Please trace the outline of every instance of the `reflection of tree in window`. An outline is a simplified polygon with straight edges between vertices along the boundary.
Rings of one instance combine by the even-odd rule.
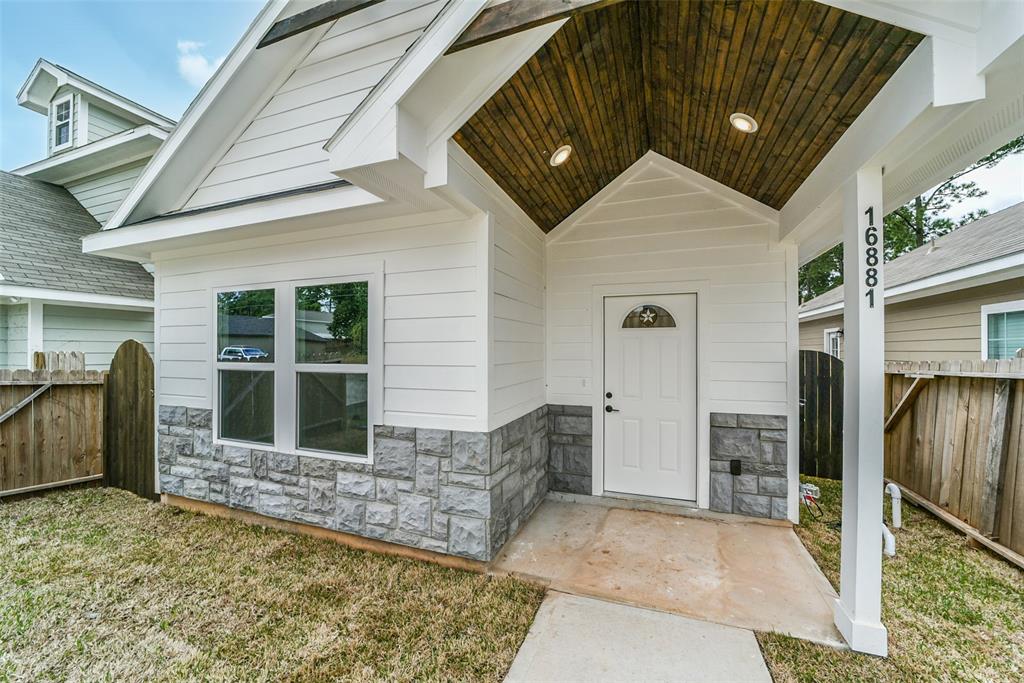
[[[367,360],[368,310],[368,282],[362,281],[335,284],[300,287],[296,288],[296,361],[307,363],[334,363],[365,364]]]

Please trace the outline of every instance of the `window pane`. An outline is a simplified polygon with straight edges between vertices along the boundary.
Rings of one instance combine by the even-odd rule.
[[[991,314],[988,317],[988,323],[989,325],[988,334],[990,338],[1000,338],[1003,336],[1005,327],[1005,315],[1001,313]]]
[[[318,373],[298,373],[298,444],[299,448],[361,455],[367,455],[367,374]]]
[[[64,123],[57,126],[55,134],[55,145],[59,146],[68,143],[69,137],[70,127],[68,123]]]
[[[368,304],[368,282],[360,281],[335,284],[300,287],[295,289],[296,305],[295,333],[296,337],[296,363],[367,364]]]
[[[265,444],[274,444],[274,373],[270,371],[221,370],[220,374],[220,395],[219,430],[221,438]]]
[[[57,121],[67,121],[70,117],[70,103],[68,100],[57,105],[56,110],[56,117]]]
[[[622,328],[669,328],[676,327],[674,319],[670,313],[665,309],[656,305],[643,305],[635,308],[623,319]]]
[[[224,292],[217,295],[218,318],[218,361],[227,362],[274,362],[274,336],[275,302],[273,289]]]

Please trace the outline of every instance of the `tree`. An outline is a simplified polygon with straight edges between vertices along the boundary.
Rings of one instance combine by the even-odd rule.
[[[974,182],[957,182],[962,177],[981,168],[992,168],[1007,157],[1024,151],[1024,136],[1020,136],[955,174],[929,192],[918,196],[884,217],[884,260],[888,262],[900,256],[987,214],[984,210],[969,213],[954,221],[941,215],[954,206],[968,199],[984,196],[988,193]],[[842,284],[842,243],[801,267],[798,279],[800,300],[804,302]]]

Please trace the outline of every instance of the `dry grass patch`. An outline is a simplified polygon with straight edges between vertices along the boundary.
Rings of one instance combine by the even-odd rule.
[[[837,650],[774,634],[757,634],[764,654],[775,681],[802,681],[822,683],[843,681],[1024,681],[1024,572],[987,552],[971,549],[965,539],[930,514],[904,502],[903,509],[904,528],[896,531],[897,557],[883,559],[883,620],[889,630],[889,658],[883,659]],[[803,511],[797,533],[832,584],[839,589],[840,531],[832,524],[841,518],[841,482],[811,478],[805,479],[821,487],[824,516],[816,521]]]
[[[499,680],[506,673],[543,597],[541,590],[511,578],[497,579],[420,562],[351,549],[336,543],[205,516],[155,504],[114,489],[83,489],[0,506],[0,680],[247,680],[426,679]]]

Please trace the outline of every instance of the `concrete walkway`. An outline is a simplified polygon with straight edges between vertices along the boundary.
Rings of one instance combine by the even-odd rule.
[[[495,560],[492,569],[542,581],[553,590],[629,604],[743,629],[777,632],[835,646],[842,646],[842,639],[832,622],[832,605],[836,594],[790,527],[742,521],[737,518],[705,519],[673,514],[549,500],[545,501]]]
[[[771,682],[771,678],[752,631],[698,621],[671,614],[551,591],[547,595],[525,640],[505,680],[510,682],[529,681],[618,681]]]

